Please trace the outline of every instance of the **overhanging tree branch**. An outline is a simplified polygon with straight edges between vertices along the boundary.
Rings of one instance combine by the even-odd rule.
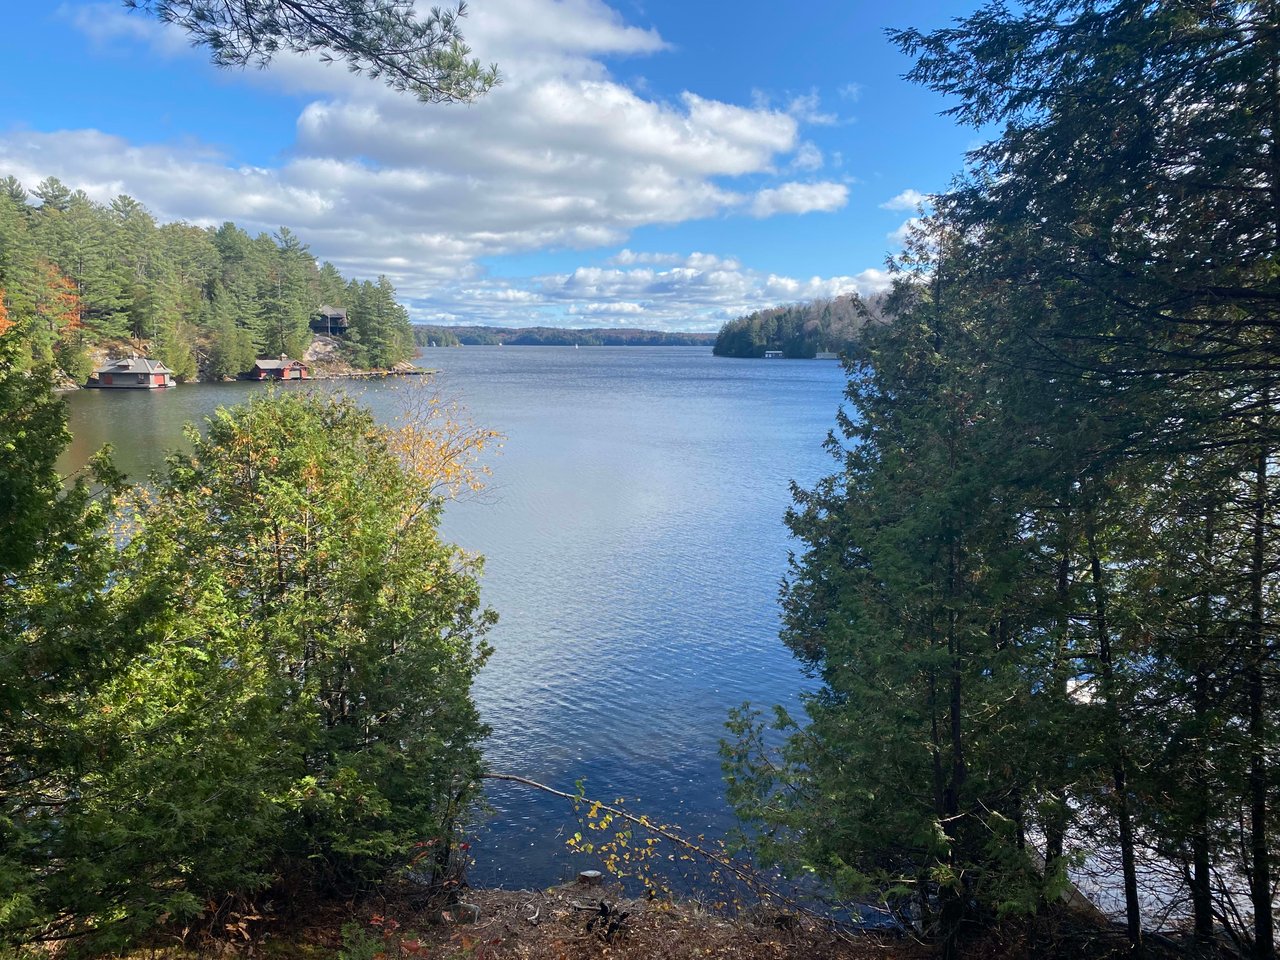
[[[426,103],[471,102],[500,82],[496,65],[482,67],[465,43],[459,26],[467,11],[464,2],[453,8],[436,7],[420,18],[408,0],[121,0],[128,9],[141,11],[187,30],[193,45],[209,47],[214,64],[228,67],[267,66],[281,50],[299,53],[318,53],[322,61],[343,60],[351,71],[379,78],[396,91],[410,92]]]

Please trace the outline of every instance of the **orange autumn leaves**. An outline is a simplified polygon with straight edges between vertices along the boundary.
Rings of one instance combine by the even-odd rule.
[[[81,329],[81,301],[74,283],[52,264],[45,262],[38,268],[39,274],[36,285],[35,310],[38,317],[48,324],[49,329],[62,334]]]
[[[46,261],[37,266],[26,293],[34,318],[45,325],[60,340],[66,340],[68,336],[82,328],[82,303],[74,283],[54,265]],[[0,286],[0,337],[17,326],[21,316],[6,288]]]

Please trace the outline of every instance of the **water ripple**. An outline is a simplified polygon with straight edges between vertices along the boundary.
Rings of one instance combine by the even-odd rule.
[[[442,368],[444,388],[464,401],[477,422],[507,435],[503,454],[492,461],[493,487],[484,495],[446,510],[443,532],[463,547],[486,554],[483,597],[502,617],[490,638],[496,652],[476,685],[477,702],[494,733],[486,748],[491,765],[569,788],[580,778],[597,798],[627,797],[633,807],[701,834],[728,828],[716,748],[728,709],[748,699],[764,704],[793,701],[805,682],[778,640],[777,590],[790,544],[782,520],[791,479],[808,484],[833,467],[820,445],[834,421],[844,379],[837,365],[827,362],[719,360],[702,350],[675,348],[465,348],[429,351],[423,365]],[[115,442],[121,467],[135,476],[155,468],[163,448],[180,443],[180,426],[246,394],[252,384],[187,386],[164,392],[83,393],[69,397],[75,461],[105,442]],[[554,883],[577,870],[564,852],[564,831],[575,829],[563,802],[503,783],[488,790],[492,816],[478,829],[476,881],[524,886]],[[360,393],[382,417],[394,412],[394,385],[375,382]]]

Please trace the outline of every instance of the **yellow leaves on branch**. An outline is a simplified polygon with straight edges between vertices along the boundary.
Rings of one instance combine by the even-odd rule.
[[[438,386],[425,378],[417,378],[397,388],[398,413],[392,425],[386,429],[386,442],[408,470],[418,479],[428,496],[447,498],[480,491],[492,470],[481,459],[487,449],[500,450],[502,434],[475,425],[459,402],[442,394]]]

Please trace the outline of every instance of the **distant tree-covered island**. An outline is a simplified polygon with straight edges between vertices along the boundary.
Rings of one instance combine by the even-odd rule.
[[[346,326],[335,340],[338,360],[355,368],[388,368],[413,356],[416,350],[407,313],[388,278],[348,280],[330,263],[320,263],[298,236],[287,227],[254,237],[230,221],[209,229],[182,222],[160,224],[139,201],[124,194],[104,205],[50,177],[29,192],[12,176],[0,179],[0,302],[4,309],[1,331],[18,325],[29,350],[28,365],[53,364],[69,381],[84,382],[98,357],[115,352],[141,349],[170,368],[179,380],[222,379],[249,369],[257,357],[303,356],[315,336],[312,321],[323,304],[345,312]]]
[[[784,358],[811,359],[822,353],[843,353],[851,346],[865,320],[876,305],[853,294],[833,299],[819,299],[806,303],[774,307],[754,312],[725,323],[715,338],[713,353],[717,356],[744,358],[762,358],[769,352],[780,351]]]
[[[415,325],[413,330],[417,345],[425,347],[436,346],[443,347],[469,345],[596,346],[711,346],[716,340],[716,334],[609,328],[576,329],[544,327],[510,328],[487,326],[459,326]]]

